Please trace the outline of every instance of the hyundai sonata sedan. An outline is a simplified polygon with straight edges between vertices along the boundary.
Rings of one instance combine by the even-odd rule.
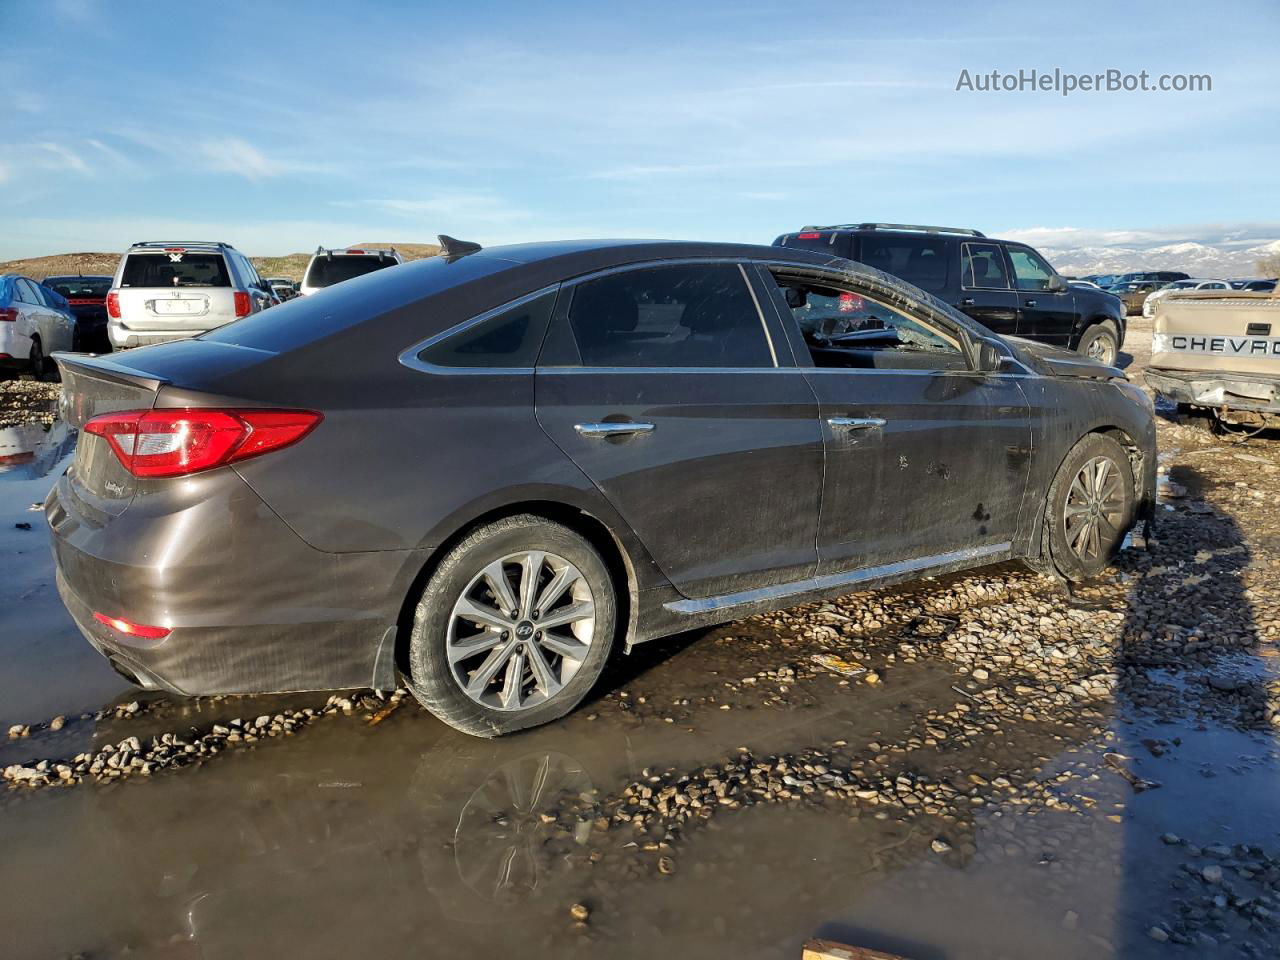
[[[1153,501],[1156,462],[1152,404],[1120,371],[1053,347],[998,337],[928,294],[878,271],[818,252],[728,244],[637,241],[561,242],[482,249],[443,237],[444,255],[361,277],[191,339],[104,357],[61,354],[66,418],[82,432],[74,463],[46,500],[61,595],[87,640],[131,681],[185,696],[408,685],[431,713],[465,732],[490,737],[560,718],[587,695],[611,654],[674,632],[841,593],[1014,558],[1074,580],[1097,575]]]

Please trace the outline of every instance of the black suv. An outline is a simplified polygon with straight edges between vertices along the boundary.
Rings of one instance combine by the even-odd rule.
[[[778,237],[773,245],[821,250],[874,267],[917,286],[958,309],[996,333],[1023,337],[1071,349],[1108,364],[1114,364],[1125,333],[1125,312],[1120,300],[1111,293],[1068,284],[1038,252],[1024,244],[989,238],[977,230],[899,224],[865,223],[810,227]]]

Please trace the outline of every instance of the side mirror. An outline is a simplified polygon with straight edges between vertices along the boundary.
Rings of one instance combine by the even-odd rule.
[[[976,341],[976,351],[977,371],[983,373],[994,373],[1000,371],[1003,365],[1004,353],[996,341],[988,338],[983,338]]]
[[[1068,283],[1061,276],[1054,274],[1049,278],[1046,289],[1050,292],[1061,292],[1068,289]]]

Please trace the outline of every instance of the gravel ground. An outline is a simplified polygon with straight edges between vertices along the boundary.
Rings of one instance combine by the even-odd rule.
[[[127,694],[97,710],[13,717],[1,749],[0,842],[14,854],[0,870],[0,900],[26,905],[31,922],[15,955],[169,956],[174,943],[199,944],[208,956],[234,955],[243,910],[259,917],[259,941],[327,954],[338,948],[397,950],[428,941],[440,951],[524,949],[538,955],[651,954],[658,936],[671,955],[798,956],[798,942],[817,933],[919,957],[1163,956],[1171,951],[1266,957],[1280,955],[1280,811],[1273,801],[1279,773],[1280,520],[1275,513],[1280,447],[1271,435],[1240,442],[1161,420],[1161,503],[1154,541],[1133,544],[1101,580],[1073,591],[1012,564],[792,609],[649,645],[617,667],[596,697],[564,722],[492,744],[443,729],[403,693],[172,701]],[[129,905],[101,908],[117,891],[91,871],[69,871],[78,856],[128,876]],[[1140,370],[1149,330],[1133,318],[1131,372]],[[33,383],[0,397],[0,408],[48,397]],[[192,902],[222,903],[226,912],[196,924]],[[59,892],[61,910],[26,892],[32,883]],[[347,917],[316,930],[317,904]],[[89,836],[129,834],[128,853]]]

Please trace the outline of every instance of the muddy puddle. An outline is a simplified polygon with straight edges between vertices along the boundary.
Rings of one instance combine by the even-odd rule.
[[[924,960],[1039,957],[1276,956],[1280,942],[1280,764],[1274,732],[1280,673],[1274,601],[1280,594],[1280,519],[1270,516],[1280,459],[1272,449],[1249,447],[1247,461],[1190,436],[1164,436],[1162,519],[1152,550],[1127,549],[1112,577],[1074,596],[1020,568],[1000,567],[785,612],[659,641],[614,664],[601,687],[575,714],[553,725],[494,742],[462,737],[404,699],[327,694],[178,701],[129,689],[85,644],[57,601],[39,503],[73,447],[49,405],[0,430],[24,460],[0,469],[0,726],[29,725],[28,735],[0,741],[0,768],[30,770],[126,752],[147,761],[113,777],[79,773],[0,783],[0,955],[13,958],[445,956],[474,955],[798,958],[802,941],[816,935]],[[189,761],[150,763],[193,746]]]

